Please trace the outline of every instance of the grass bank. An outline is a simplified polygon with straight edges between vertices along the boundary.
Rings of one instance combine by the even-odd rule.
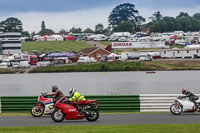
[[[68,52],[72,50],[72,51],[76,51],[77,52],[85,48],[90,48],[91,46],[84,42],[78,41],[35,41],[31,42],[26,42],[22,43],[22,51],[27,51],[28,53],[32,53],[33,51],[42,52],[49,52],[47,51],[56,52],[63,52],[68,51]]]
[[[100,111],[101,116],[103,114],[160,114],[158,113],[163,114],[168,114],[171,112],[102,112]],[[30,112],[26,113],[28,112],[24,113],[16,112],[18,113],[14,112],[15,113],[10,112],[6,113],[2,112],[4,113],[0,113],[0,117],[5,117],[20,116],[32,116]],[[47,114],[48,115],[50,116],[51,115]]]
[[[152,68],[152,70],[200,70],[200,60],[193,60],[195,59],[187,60],[183,60],[179,59],[175,60],[171,59],[173,60],[157,60],[148,62],[144,62],[144,64]]]
[[[132,61],[134,62],[123,62],[105,63],[101,63],[83,64],[76,65],[60,66],[52,67],[36,68],[30,71],[30,73],[35,73],[40,72],[38,73],[51,72],[98,72],[115,71],[139,71],[150,70],[152,69],[148,66],[140,62]]]
[[[79,132],[84,133],[199,133],[200,131],[200,124],[165,124],[159,125],[160,124],[156,125],[105,125],[107,126],[102,125],[96,126],[97,125],[85,126],[58,126],[32,127],[0,127],[0,132],[5,133],[50,133],[64,132],[69,133]]]
[[[2,68],[4,69],[0,69],[0,74],[8,74],[19,73],[23,70],[21,69],[6,68]]]
[[[142,62],[136,61],[126,62],[102,63],[84,64],[72,65],[64,66],[48,67],[40,68],[36,68],[30,71],[30,73],[39,73],[58,72],[98,72],[117,71],[155,71],[182,70],[200,70],[200,60],[156,60],[154,61]]]
[[[113,44],[112,43],[112,41],[96,41],[106,46]]]

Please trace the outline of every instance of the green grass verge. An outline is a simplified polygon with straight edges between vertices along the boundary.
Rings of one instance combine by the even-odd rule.
[[[144,63],[147,65],[152,67],[152,69],[159,70],[199,70],[200,68],[200,61],[198,60],[184,60],[186,61],[182,60],[165,60],[161,61],[155,61]]]
[[[76,51],[77,52],[85,48],[89,48],[92,47],[84,42],[78,41],[35,41],[33,42],[26,42],[22,43],[22,51],[27,51],[28,53],[32,53],[33,51],[42,52],[49,52],[47,51],[56,52],[63,52],[68,51],[68,52],[72,50],[72,51]]]
[[[156,60],[154,61],[143,62],[137,61],[118,62],[104,63],[100,63],[80,64],[74,64],[63,66],[56,66],[39,68],[35,68],[29,72],[32,73],[40,73],[67,72],[99,72],[118,71],[156,71],[175,70],[200,70],[200,60]],[[0,73],[2,74],[7,73],[19,73],[23,70],[17,69],[0,69]]]
[[[200,124],[165,124],[159,125],[161,124],[151,125],[153,124],[149,125],[105,125],[107,126],[102,125],[96,126],[97,125],[85,126],[55,126],[27,127],[0,127],[0,132],[5,133],[56,133],[60,132],[73,133],[77,132],[84,133],[199,133],[200,131]]]
[[[30,71],[30,73],[34,73],[38,72],[42,73],[47,72],[97,72],[116,71],[139,71],[148,70],[152,70],[152,68],[151,67],[144,64],[140,62],[132,61],[134,62],[123,62],[105,63],[100,63],[86,64],[74,65],[62,66],[50,67],[36,68]]]
[[[4,69],[0,69],[0,74],[11,74],[16,73],[21,71],[21,69],[17,69],[7,68],[2,68]]]
[[[29,113],[0,113],[0,117],[7,117],[10,116],[8,117],[13,116],[31,116],[31,114]]]
[[[96,41],[106,46],[113,44],[112,43],[112,41]]]
[[[170,47],[172,48],[184,48],[186,46],[184,45],[179,45],[175,44]]]
[[[200,70],[200,61],[196,60],[183,61],[183,60],[177,61],[179,60],[169,60],[163,61],[165,60],[159,61],[155,60],[155,61],[142,62],[138,61],[125,62],[121,62],[103,63],[83,64],[78,65],[74,65],[62,66],[52,67],[36,68],[29,72],[32,73],[36,73],[55,72],[98,72],[117,71],[154,71],[177,70]]]

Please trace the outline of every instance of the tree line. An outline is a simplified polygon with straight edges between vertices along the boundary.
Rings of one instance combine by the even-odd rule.
[[[91,28],[85,28],[87,29],[83,30],[79,28],[72,27],[68,32],[79,33],[87,33],[106,34],[110,34],[113,32],[127,32],[134,33],[142,30],[143,29],[150,29],[150,32],[169,32],[178,30],[185,31],[200,31],[200,13],[196,13],[192,16],[189,16],[189,14],[184,12],[180,12],[179,16],[173,17],[165,16],[163,17],[160,12],[160,11],[155,12],[148,18],[152,21],[145,23],[147,21],[143,17],[139,15],[139,11],[137,10],[136,9],[134,4],[128,3],[124,3],[116,6],[112,11],[108,17],[109,26],[108,24],[108,26],[104,28],[103,24],[99,23],[96,26],[95,24],[95,28],[94,32]],[[50,29],[46,28],[44,20],[43,22],[42,20],[41,29],[38,33],[33,32],[30,35],[28,31],[24,31],[22,27],[22,23],[18,18],[10,17],[0,23],[0,31],[3,32],[21,32],[23,36],[27,36],[25,37],[36,35],[34,34],[45,35],[51,35],[55,33],[52,29]],[[67,31],[66,30],[62,29],[58,32],[64,35]]]
[[[167,17],[169,16],[162,17],[162,16],[159,11],[157,12],[155,12],[152,17],[152,22],[149,23],[145,25],[145,27],[149,27],[151,32],[163,32],[180,31],[185,31],[183,32],[190,31],[200,31],[200,13],[196,13],[192,16],[189,16],[189,14],[184,12],[180,12],[180,13],[176,18],[172,17]]]

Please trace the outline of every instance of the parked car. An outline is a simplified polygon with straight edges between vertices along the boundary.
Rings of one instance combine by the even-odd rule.
[[[20,63],[18,62],[12,62],[11,64],[13,68],[19,68]]]
[[[46,61],[44,62],[37,62],[36,65],[38,67],[46,67],[50,65],[50,61]]]
[[[121,42],[126,42],[127,40],[127,38],[125,37],[121,37],[117,40]]]
[[[58,60],[62,62],[64,63],[62,64],[66,63],[67,64],[71,64],[73,62],[67,58],[69,57],[56,57],[58,58],[54,58],[54,60]]]

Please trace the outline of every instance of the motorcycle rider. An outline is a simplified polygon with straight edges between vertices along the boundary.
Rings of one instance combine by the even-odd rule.
[[[55,96],[55,100],[57,101],[61,98],[64,97],[64,93],[63,95],[62,91],[61,91],[57,88],[59,87],[55,85],[53,86],[52,87],[52,93],[47,95],[48,96]]]
[[[200,99],[198,98],[199,97],[195,95],[186,88],[183,88],[182,90],[182,94],[185,95],[181,97],[183,98],[185,97],[189,97],[189,99],[194,103],[197,110],[199,110],[199,107],[197,105],[196,100]]]
[[[86,101],[85,97],[78,92],[73,88],[71,88],[69,92],[69,94],[71,98],[68,98],[67,101],[71,102],[72,101],[76,101],[78,106],[77,106],[79,113],[80,114],[84,113],[83,112],[82,106],[81,105]]]

